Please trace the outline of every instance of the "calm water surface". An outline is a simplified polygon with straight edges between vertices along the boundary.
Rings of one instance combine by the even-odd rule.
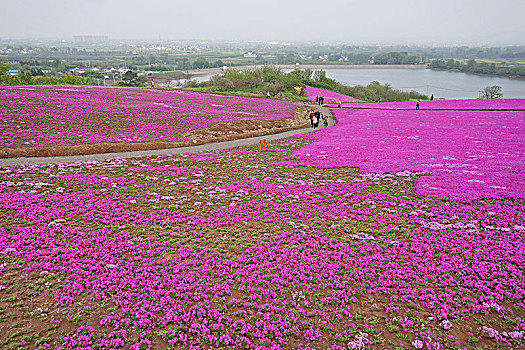
[[[488,86],[497,85],[502,87],[504,98],[525,98],[525,80],[519,80],[497,77],[480,76],[456,72],[438,71],[427,69],[325,69],[327,76],[349,86],[362,85],[367,85],[373,81],[378,81],[382,84],[388,83],[394,88],[409,91],[414,90],[429,96],[434,93],[435,98],[457,99],[466,98],[479,98],[481,90]],[[194,77],[191,79],[200,82],[209,80],[213,74]],[[183,84],[186,80],[172,81],[172,87],[178,84]],[[291,70],[283,70],[288,73]]]
[[[414,90],[430,96],[432,93],[437,98],[457,99],[462,98],[478,98],[481,90],[488,86],[497,85],[501,86],[504,98],[525,98],[525,80],[518,80],[496,77],[481,76],[456,72],[438,71],[427,69],[416,69],[412,70],[406,69],[326,69],[327,77],[334,79],[346,85],[352,86],[357,85],[367,85],[373,81],[378,81],[383,84],[388,82],[394,88],[409,91]]]

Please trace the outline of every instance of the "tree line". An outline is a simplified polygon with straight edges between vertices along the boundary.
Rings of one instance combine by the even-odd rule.
[[[503,76],[514,77],[520,77],[525,78],[525,66],[513,65],[498,65],[494,63],[478,62],[473,59],[465,61],[450,59],[448,60],[432,60],[430,64],[430,68],[451,70],[469,73]]]
[[[91,83],[90,79],[77,76],[73,74],[66,74],[59,76],[55,76],[33,75],[31,71],[22,72],[17,75],[9,75],[5,73],[12,67],[6,60],[0,58],[0,85],[90,85]]]
[[[378,100],[381,95],[383,101],[399,101],[415,99],[428,99],[428,97],[415,91],[406,92],[392,88],[389,84],[381,84],[375,80],[366,86],[346,86],[326,76],[326,72],[321,70],[315,71],[309,69],[301,70],[297,69],[285,74],[281,69],[271,66],[265,66],[255,69],[242,71],[229,69],[223,73],[211,77],[210,81],[199,83],[193,82],[189,84],[192,87],[198,87],[205,88],[211,91],[229,92],[234,91],[253,92],[265,95],[269,91],[273,96],[285,95],[289,96],[295,92],[295,87],[301,87],[310,86],[348,95],[360,100],[373,102]]]

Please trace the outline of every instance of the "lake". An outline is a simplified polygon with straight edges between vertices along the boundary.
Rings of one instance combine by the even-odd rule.
[[[525,80],[518,80],[500,77],[482,76],[457,72],[441,71],[426,69],[393,69],[325,69],[327,77],[337,80],[343,84],[351,86],[358,85],[367,85],[374,80],[378,81],[382,84],[388,83],[394,88],[409,91],[414,90],[429,96],[434,93],[435,98],[457,99],[466,98],[479,98],[481,90],[488,86],[497,85],[501,86],[504,98],[525,98]],[[208,80],[214,74],[209,74],[201,76],[197,76],[191,79],[200,82]],[[179,81],[172,81],[173,86]],[[291,70],[282,70],[288,72]],[[180,83],[184,83],[183,79]]]
[[[352,86],[357,85],[367,85],[372,81],[376,80],[382,84],[387,83],[391,84],[393,88],[409,91],[414,90],[429,96],[433,93],[436,98],[456,99],[463,98],[478,98],[481,90],[488,86],[497,85],[502,87],[503,96],[506,98],[525,98],[525,80],[520,80],[498,77],[483,76],[454,72],[425,69],[326,69],[327,77],[334,79],[346,85]]]

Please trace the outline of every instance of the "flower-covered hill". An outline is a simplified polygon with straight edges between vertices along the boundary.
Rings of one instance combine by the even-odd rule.
[[[525,189],[525,100],[485,100],[481,101],[447,101],[425,102],[426,110],[398,110],[399,106],[408,103],[355,104],[356,108],[335,109],[335,116],[340,123],[335,127],[321,130],[303,137],[313,139],[313,143],[295,152],[293,156],[303,160],[290,163],[319,166],[324,168],[346,166],[357,167],[365,173],[395,173],[407,171],[423,175],[416,182],[416,190],[419,195],[426,196],[431,195],[446,198],[468,200],[479,198],[523,198]],[[439,110],[444,106],[467,109]],[[362,109],[361,105],[368,105],[368,109]]]
[[[492,110],[511,110],[521,111],[525,110],[525,99],[491,99],[493,100],[478,99],[474,100],[446,100],[424,101],[420,101],[420,109],[460,110],[473,110],[477,111]],[[417,101],[402,101],[404,102],[374,103],[367,103],[353,104],[350,108],[379,109],[415,109]]]
[[[251,121],[275,121],[292,116],[295,105],[284,101],[245,97],[217,95],[175,90],[170,91],[149,89],[72,86],[25,86],[21,87],[0,87],[0,148],[27,147],[35,146],[92,144],[105,142],[116,143],[156,142],[161,141],[178,142],[185,141],[184,134],[195,129],[206,128],[220,123],[244,120]]]
[[[377,109],[343,109],[335,111],[339,124],[302,137],[282,140],[269,145],[266,152],[256,152],[256,147],[219,151],[64,164],[0,168],[0,348],[15,349],[334,349],[517,349],[525,347],[525,202],[523,197],[524,115],[520,108],[496,108],[486,100],[478,110],[421,110]]]
[[[361,101],[350,96],[334,92],[327,90],[306,86],[306,93],[307,99],[312,100],[310,101],[315,101],[316,96],[320,96],[324,97],[324,103],[336,103],[340,100],[342,102],[361,102]]]
[[[512,198],[473,201],[466,203],[416,196],[413,188],[417,177],[407,172],[396,174],[360,174],[356,168],[294,167],[281,162],[312,141],[294,138],[271,144],[266,153],[255,152],[255,147],[213,152],[66,164],[2,168],[0,174],[0,348],[77,349],[367,349],[448,349],[509,347],[518,348],[525,346],[525,208],[522,200]]]

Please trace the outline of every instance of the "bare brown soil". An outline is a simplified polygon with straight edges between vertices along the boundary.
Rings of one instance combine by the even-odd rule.
[[[0,158],[39,157],[67,156],[93,154],[151,150],[165,149],[192,146],[216,142],[220,142],[267,135],[279,133],[291,130],[300,129],[308,126],[306,115],[308,111],[313,110],[312,106],[300,106],[294,112],[294,116],[271,121],[263,120],[241,120],[219,123],[207,128],[201,128],[186,132],[182,136],[185,141],[181,142],[169,142],[163,141],[147,142],[125,143],[111,143],[107,142],[91,144],[73,145],[50,145],[34,147],[24,147],[0,149]]]

